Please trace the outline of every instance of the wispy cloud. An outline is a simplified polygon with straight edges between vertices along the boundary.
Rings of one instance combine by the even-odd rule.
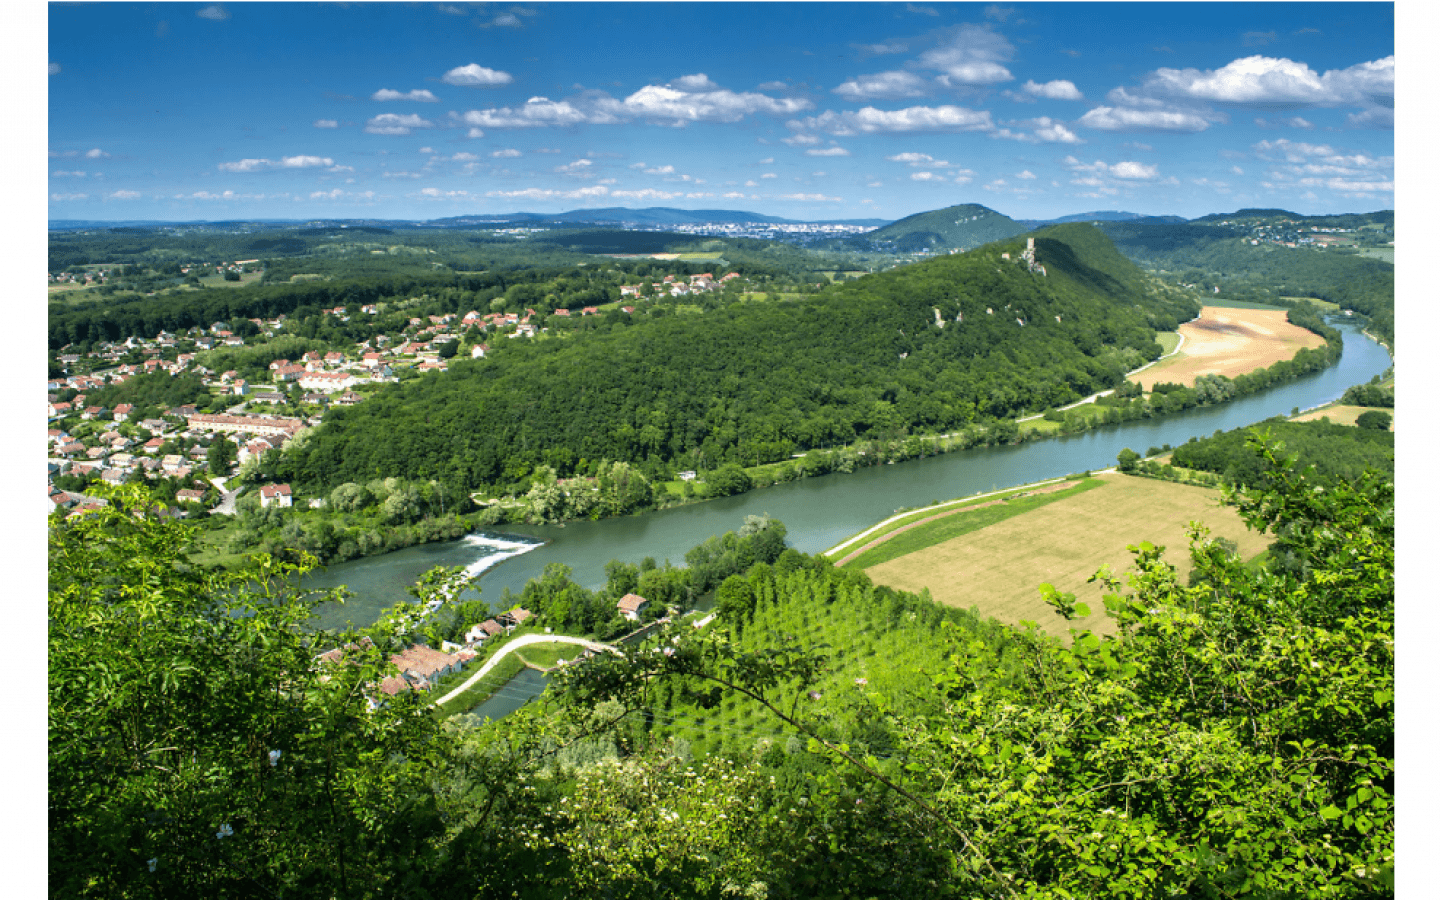
[[[811,108],[812,104],[806,99],[777,98],[755,92],[736,92],[719,88],[702,73],[675,79],[667,85],[646,85],[621,101],[601,91],[588,92],[570,99],[555,101],[543,96],[532,97],[520,106],[473,110],[457,115],[459,121],[478,128],[514,128],[620,124],[640,120],[670,125],[683,125],[690,122],[737,122],[752,114],[789,115]]]
[[[251,158],[217,164],[221,171],[241,173],[273,168],[285,168],[289,169],[327,167],[334,166],[334,159],[327,157],[299,155],[288,157],[283,157],[278,161],[262,158]]]
[[[948,87],[981,86],[1012,80],[1013,76],[1004,64],[1014,57],[1014,47],[1005,38],[988,27],[966,24],[947,31],[939,46],[922,53],[917,62],[919,66],[940,71],[937,81]]]
[[[855,111],[827,111],[818,116],[787,122],[787,127],[800,132],[818,131],[840,136],[863,134],[916,132],[934,131],[939,132],[989,131],[995,128],[988,111],[979,111],[958,106],[947,105],[938,107],[918,106],[894,110],[882,110],[868,106]]]
[[[318,119],[313,123],[313,127],[325,129],[337,129],[339,126],[339,121],[332,119]]]
[[[383,135],[407,135],[417,128],[428,128],[433,127],[433,123],[415,114],[398,114],[389,113],[376,116],[367,121],[365,129],[367,133]]]
[[[923,96],[933,87],[928,80],[907,71],[892,71],[869,75],[858,76],[846,81],[832,91],[847,100],[858,101],[877,99],[899,99]]]
[[[196,15],[201,18],[216,21],[223,21],[230,18],[230,14],[222,4],[212,4],[197,11]]]
[[[1097,106],[1086,113],[1078,120],[1078,125],[1097,130],[1119,132],[1145,131],[1162,132],[1200,132],[1209,128],[1209,121],[1203,116],[1195,112],[1176,109]]]
[[[376,101],[393,101],[438,102],[438,98],[430,91],[426,89],[415,89],[405,93],[394,90],[382,88],[376,91],[370,98]]]

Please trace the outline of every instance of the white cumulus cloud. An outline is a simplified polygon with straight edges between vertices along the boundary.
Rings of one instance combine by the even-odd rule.
[[[327,157],[307,156],[301,156],[283,157],[278,165],[285,168],[300,168],[327,167],[335,165],[333,159]]]
[[[833,146],[826,148],[814,148],[806,150],[806,155],[817,157],[847,157],[851,155],[847,149],[837,146]]]
[[[1195,112],[1173,109],[1098,106],[1088,111],[1078,120],[1078,124],[1085,127],[1105,131],[1116,131],[1198,132],[1208,129],[1209,123],[1205,117]]]
[[[426,89],[415,89],[405,93],[395,90],[382,88],[378,90],[371,96],[371,100],[382,101],[392,101],[397,100],[423,102],[438,102],[438,98],[430,91]]]
[[[1065,80],[1055,80],[1042,84],[1027,79],[1022,88],[1027,94],[1048,99],[1071,100],[1083,100],[1083,95],[1071,81]]]
[[[225,162],[218,164],[218,168],[223,171],[234,172],[248,172],[257,170],[271,166],[271,161],[267,159],[246,158],[238,161],[230,162]]]
[[[846,81],[832,91],[847,100],[858,101],[878,99],[898,99],[924,96],[931,85],[927,80],[907,71],[892,71],[869,75],[858,76]]]
[[[200,9],[195,13],[198,17],[214,21],[220,21],[227,20],[230,16],[229,12],[220,4],[213,4]]]
[[[1146,77],[1139,90],[1140,96],[1177,98],[1267,109],[1276,109],[1357,105],[1367,112],[1377,109],[1392,109],[1394,104],[1395,64],[1393,56],[1319,74],[1304,63],[1290,59],[1256,55],[1235,60],[1216,70],[1160,68]]]
[[[928,154],[916,152],[904,152],[899,154],[885,157],[888,161],[904,163],[913,167],[942,168],[950,166],[947,161],[938,160]]]
[[[407,135],[417,128],[428,128],[433,127],[433,123],[415,114],[402,114],[386,113],[374,117],[367,121],[365,129],[367,133],[383,135]]]
[[[444,83],[460,86],[489,86],[509,84],[513,81],[513,76],[505,72],[487,68],[474,63],[454,68],[446,72],[441,79]]]
[[[1117,178],[1132,180],[1145,180],[1152,179],[1158,176],[1158,167],[1154,165],[1147,165],[1132,161],[1123,161],[1110,166],[1110,172]]]
[[[142,196],[140,192],[122,189],[115,191],[108,195],[109,198],[122,200],[137,199]]]
[[[818,116],[787,122],[787,126],[796,131],[820,131],[839,136],[863,134],[928,131],[946,132],[989,131],[995,128],[988,111],[978,111],[958,106],[946,105],[937,107],[917,106],[894,110],[882,110],[868,106],[856,111],[827,111]]]
[[[523,155],[520,150],[512,148],[506,148],[494,151],[490,154],[492,158],[515,158]]]

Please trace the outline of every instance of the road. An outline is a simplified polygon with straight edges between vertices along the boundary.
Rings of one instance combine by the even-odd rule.
[[[561,635],[531,634],[520,637],[504,646],[467,680],[443,697],[435,701],[435,705],[441,705],[457,697],[483,677],[497,664],[513,651],[532,644],[541,643],[563,643],[579,645],[591,650],[606,650],[619,654],[619,650],[610,645],[585,639]]]
[[[232,516],[236,514],[235,503],[236,499],[246,486],[242,484],[231,492],[226,490],[226,479],[215,477],[208,480],[222,493],[222,501],[210,511],[212,515],[218,514]]]

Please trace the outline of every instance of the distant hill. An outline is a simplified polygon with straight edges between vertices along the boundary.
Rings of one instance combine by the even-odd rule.
[[[1320,215],[1304,215],[1281,209],[1263,209],[1247,208],[1231,213],[1216,213],[1190,220],[1193,224],[1208,225],[1226,223],[1243,225],[1281,220],[1304,226],[1352,228],[1368,225],[1394,226],[1394,210],[1384,210],[1368,213],[1355,213]]]
[[[434,220],[427,224],[440,227],[468,227],[476,225],[492,225],[503,222],[521,222],[537,224],[584,224],[662,226],[708,224],[738,224],[753,223],[776,224],[851,224],[878,227],[887,224],[885,219],[797,220],[740,210],[690,210],[661,207],[638,209],[612,207],[593,209],[583,209],[551,214],[522,213],[464,216]]]
[[[989,208],[975,204],[963,204],[913,215],[894,222],[864,236],[865,241],[887,243],[895,250],[903,252],[949,249],[968,250],[992,242],[1016,236],[1030,230],[1023,225]]]
[[[1029,228],[1038,228],[1052,225],[1079,222],[1122,221],[1149,220],[1167,222],[1183,222],[1188,220],[1178,216],[1150,216],[1131,212],[1107,210],[1068,215],[1048,220],[1023,219],[1017,221]]]

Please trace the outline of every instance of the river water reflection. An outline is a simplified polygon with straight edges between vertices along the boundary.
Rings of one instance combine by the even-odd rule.
[[[629,517],[546,526],[505,526],[505,533],[487,533],[335,565],[306,579],[309,587],[347,586],[356,596],[343,606],[321,610],[320,627],[336,627],[349,620],[360,626],[372,622],[383,608],[408,597],[404,590],[433,565],[464,566],[482,572],[477,585],[493,607],[506,587],[517,593],[552,561],[568,565],[576,582],[593,589],[604,585],[604,565],[613,558],[635,563],[647,556],[683,565],[684,552],[710,536],[737,528],[747,515],[766,513],[786,524],[789,544],[806,553],[824,550],[892,514],[895,510],[1113,465],[1119,452],[1127,447],[1138,452],[1250,424],[1335,400],[1348,388],[1383,372],[1392,362],[1385,349],[1360,333],[1354,324],[1335,322],[1344,337],[1344,352],[1336,366],[1234,402],[1168,417],[1109,426],[1077,435],[1014,446],[979,449],[777,485],[733,497]]]

